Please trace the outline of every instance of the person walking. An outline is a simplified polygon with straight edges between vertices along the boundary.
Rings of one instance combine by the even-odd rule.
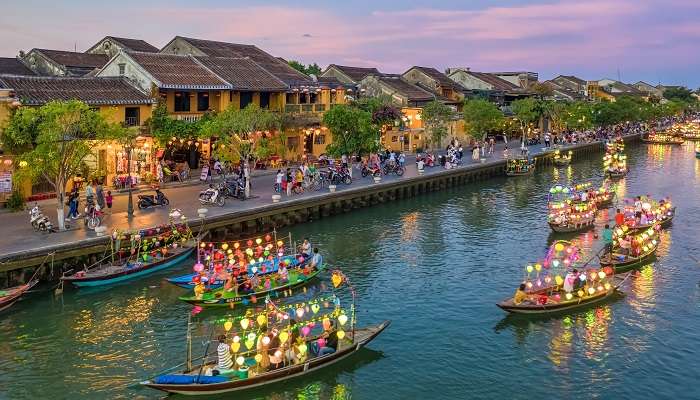
[[[98,182],[95,191],[96,195],[97,203],[101,210],[105,208],[105,202],[104,189],[101,183]]]

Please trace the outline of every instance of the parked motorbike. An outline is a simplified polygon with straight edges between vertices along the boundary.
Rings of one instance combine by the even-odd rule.
[[[244,180],[240,179],[234,179],[230,178],[225,180],[223,187],[223,193],[225,197],[233,198],[238,199],[242,201],[246,199],[245,194],[245,187]]]
[[[381,175],[381,171],[380,167],[376,165],[370,166],[365,163],[362,167],[361,172],[362,176],[365,177],[369,175],[373,176],[374,177],[378,177]]]
[[[49,218],[43,214],[38,204],[34,204],[36,205],[30,210],[30,222],[32,226],[36,231],[48,233],[55,231],[51,222]]]
[[[402,166],[397,162],[388,162],[384,165],[383,170],[384,174],[387,175],[391,173],[396,173],[396,175],[401,176],[403,175],[405,171],[403,166]]]
[[[347,169],[342,167],[338,167],[334,169],[330,169],[329,174],[329,178],[331,183],[335,185],[342,183],[349,185],[352,183],[352,179]]]
[[[84,221],[85,225],[90,229],[94,229],[99,226],[100,226],[103,214],[99,206],[100,205],[95,204],[93,197],[89,196],[86,200],[85,214]]]
[[[205,205],[209,204],[210,205],[224,206],[225,202],[224,185],[221,183],[217,185],[210,184],[206,190],[200,192],[199,196],[199,200],[201,204]]]
[[[416,159],[416,163],[417,163],[422,160],[423,162],[424,167],[431,167],[435,166],[435,156],[432,154],[427,153],[429,154],[419,154]]]
[[[161,206],[165,206],[169,205],[169,200],[160,189],[156,188],[155,191],[155,195],[138,195],[138,205],[139,209],[144,209],[152,207]]]

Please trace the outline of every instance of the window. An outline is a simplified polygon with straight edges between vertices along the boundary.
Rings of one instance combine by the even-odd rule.
[[[174,93],[175,98],[174,105],[174,112],[190,112],[190,97],[189,92],[178,91]]]
[[[125,63],[122,63],[118,64],[119,71],[119,75],[125,75],[125,71],[126,65]]]
[[[268,92],[262,92],[264,93],[260,93],[260,108],[267,109],[269,108],[270,102],[270,93]]]
[[[240,92],[240,109],[244,109],[248,104],[252,103],[252,92]]]
[[[197,92],[197,111],[202,112],[207,111],[209,108],[209,93],[207,92]]]
[[[325,144],[325,137],[327,137],[323,134],[318,134],[314,136],[314,144],[321,145]]]
[[[290,150],[295,150],[298,148],[299,144],[299,137],[298,137],[294,136],[296,137],[291,137],[287,138],[287,148]]]
[[[318,95],[315,93],[310,93],[309,96],[309,103],[316,104],[318,100]]]
[[[390,141],[394,142],[398,142],[398,136],[394,135],[392,135],[392,140]]]
[[[286,96],[286,104],[297,104],[297,102],[296,97],[294,93],[287,93]]]

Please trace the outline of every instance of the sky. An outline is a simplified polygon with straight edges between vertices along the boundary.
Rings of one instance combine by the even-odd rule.
[[[106,35],[143,39],[160,48],[176,35],[256,45],[276,56],[308,63],[315,62],[324,67],[330,63],[359,66],[375,66],[383,72],[400,73],[414,65],[429,66],[442,70],[448,67],[468,67],[475,71],[538,71],[541,81],[563,73],[589,80],[611,78],[633,83],[642,80],[655,84],[682,84],[694,89],[700,85],[700,0],[453,0],[431,1],[427,0],[277,1],[197,0],[193,1],[125,0],[104,3],[84,0],[41,1],[36,0],[8,1],[0,18],[0,56],[16,56],[21,49],[44,48],[84,51]]]

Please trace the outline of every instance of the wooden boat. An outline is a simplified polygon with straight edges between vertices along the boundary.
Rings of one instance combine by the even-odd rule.
[[[162,375],[146,381],[141,382],[142,385],[169,393],[187,395],[210,395],[237,391],[261,386],[303,376],[334,364],[359,351],[386,329],[391,324],[388,320],[378,325],[355,329],[353,336],[349,334],[343,339],[338,341],[338,348],[336,352],[319,357],[309,358],[305,363],[287,366],[243,379],[239,379],[222,376],[205,376],[201,372],[216,365],[213,363],[208,363],[175,375]],[[169,383],[171,382],[188,382],[186,383]]]
[[[561,233],[570,233],[582,231],[589,229],[594,226],[595,218],[592,218],[573,224],[566,223],[560,224],[550,221],[548,223],[550,227],[554,232]]]
[[[619,179],[625,177],[628,172],[627,168],[624,170],[606,170],[606,175],[612,179]]]
[[[663,134],[651,134],[653,135],[642,136],[641,139],[643,143],[648,144],[656,144],[677,145],[682,145],[686,140],[682,137],[675,136]]]
[[[528,158],[523,157],[521,158],[511,158],[506,160],[506,175],[511,177],[518,176],[522,176],[531,175],[535,170],[535,161]]]
[[[554,154],[553,161],[554,165],[557,166],[564,166],[569,165],[572,159],[572,151],[569,151],[567,155],[562,155],[560,154],[560,150],[556,149]]]
[[[658,246],[654,245],[653,248],[643,253],[636,257],[617,254],[613,254],[607,253],[600,258],[600,263],[602,267],[608,266],[613,268],[616,273],[622,273],[641,266],[647,262],[655,258]]]
[[[149,274],[171,267],[187,259],[193,252],[196,246],[191,242],[170,250],[164,257],[159,251],[159,256],[153,257],[148,261],[127,261],[115,263],[107,263],[85,271],[79,271],[71,275],[61,277],[62,281],[71,283],[78,287],[89,287],[109,285],[140,277]]]
[[[263,275],[276,272],[278,269],[280,261],[285,260],[289,262],[289,268],[299,267],[305,265],[310,259],[305,259],[303,263],[299,264],[297,256],[290,256],[277,257],[272,261],[259,262],[248,266],[248,274],[252,275],[254,273],[252,269],[254,267],[259,271],[261,266],[267,266],[265,273],[258,273],[258,275]],[[193,273],[165,279],[169,282],[184,289],[192,289],[196,286],[196,282],[193,281],[194,277],[200,275],[196,273]],[[225,281],[221,279],[217,279],[213,282],[208,282],[207,287],[211,289],[217,289],[223,287]]]
[[[305,285],[316,277],[323,271],[325,266],[322,266],[305,276],[298,268],[288,270],[288,280],[285,284],[277,286],[273,285],[270,289],[247,293],[236,293],[223,288],[213,291],[206,292],[199,298],[194,295],[182,296],[178,299],[197,306],[208,307],[220,307],[249,301],[254,298],[262,298],[269,294],[276,292],[297,288]]]
[[[5,289],[0,291],[0,311],[6,310],[12,306],[16,302],[20,299],[22,295],[28,291],[38,283],[38,279],[32,279],[26,284]]]
[[[612,296],[625,280],[627,276],[614,276],[614,285],[609,285],[601,290],[597,290],[592,294],[584,294],[584,296],[573,295],[570,299],[565,298],[560,301],[548,301],[544,304],[539,304],[536,302],[525,302],[515,305],[512,297],[496,304],[500,308],[511,313],[537,315],[554,314],[581,308],[588,307],[601,302]],[[545,294],[554,292],[561,294],[561,290],[559,290],[554,287],[549,287],[530,293],[533,295]]]

